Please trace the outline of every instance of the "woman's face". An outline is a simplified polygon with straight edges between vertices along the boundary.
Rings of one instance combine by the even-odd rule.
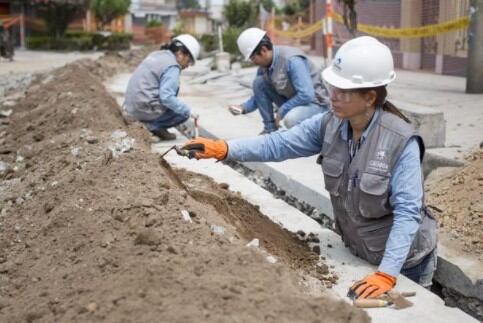
[[[184,69],[193,64],[193,62],[191,58],[191,55],[187,54],[182,53],[184,52],[178,51],[177,51],[175,56],[178,63],[181,67],[183,69]]]
[[[333,112],[338,118],[345,119],[350,119],[357,116],[365,114],[367,111],[367,109],[373,106],[376,98],[376,93],[372,90],[364,93],[359,91],[351,90],[346,90],[337,88],[330,85],[326,85],[329,92],[330,97],[331,105]]]

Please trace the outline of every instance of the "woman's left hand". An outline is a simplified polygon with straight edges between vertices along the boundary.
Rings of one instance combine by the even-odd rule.
[[[354,283],[350,289],[350,292],[354,293],[356,298],[376,298],[389,291],[396,285],[396,278],[390,275],[379,271],[371,275],[365,277],[365,278]]]

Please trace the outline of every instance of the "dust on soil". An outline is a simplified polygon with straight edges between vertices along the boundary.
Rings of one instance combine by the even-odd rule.
[[[104,77],[136,65],[143,56],[139,54],[108,55],[95,62],[86,60],[74,63],[37,78],[27,91],[26,96],[13,107],[14,113],[0,124],[1,149],[0,192],[0,322],[150,322],[154,321],[185,322],[369,322],[367,313],[322,293],[316,298],[303,287],[301,272],[316,275],[314,255],[290,234],[272,224],[252,206],[233,193],[218,187],[204,177],[163,166],[158,157],[150,152],[148,133],[139,125],[126,126],[121,117],[117,105],[100,84]],[[244,246],[253,237],[261,238],[261,246],[279,259],[277,263],[268,262],[265,254],[259,249]],[[193,222],[183,220],[181,210],[188,210]],[[224,234],[213,233],[213,225],[224,226]]]
[[[483,260],[483,232],[482,228],[483,222],[483,150],[480,149],[473,152],[466,157],[466,165],[460,168],[447,170],[441,170],[431,174],[426,183],[426,190],[428,205],[433,206],[431,209],[433,213],[438,219],[442,240],[453,248]]]

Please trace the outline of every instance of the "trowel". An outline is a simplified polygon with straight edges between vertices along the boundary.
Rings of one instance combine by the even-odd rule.
[[[188,157],[189,159],[196,158],[195,155],[198,152],[203,152],[204,150],[204,146],[200,145],[200,147],[196,147],[188,150],[186,149],[182,149],[180,146],[174,145],[168,149],[163,153],[159,156],[162,158],[168,153],[172,150],[175,150],[176,152],[179,156]]]

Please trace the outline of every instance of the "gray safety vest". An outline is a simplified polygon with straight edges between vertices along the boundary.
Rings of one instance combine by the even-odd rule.
[[[370,132],[351,162],[349,154],[348,143],[341,137],[340,132],[342,121],[330,112],[325,115],[322,121],[321,131],[322,149],[319,159],[324,175],[325,187],[330,194],[334,213],[336,230],[352,253],[376,265],[381,262],[384,252],[386,243],[393,223],[392,209],[389,203],[390,191],[390,180],[395,165],[410,138],[415,136],[419,141],[422,161],[424,153],[424,145],[422,139],[416,133],[412,126],[392,113],[381,111],[374,123]],[[410,268],[416,265],[435,248],[437,241],[437,223],[423,203],[420,225],[403,268]]]
[[[296,93],[288,76],[288,62],[291,57],[299,56],[307,60],[310,69],[311,77],[315,93],[315,98],[313,102],[319,105],[327,105],[329,101],[327,93],[321,78],[321,69],[317,68],[306,56],[300,49],[286,46],[276,46],[279,51],[279,55],[275,63],[271,77],[269,77],[268,68],[262,68],[264,77],[274,88],[277,93],[288,99],[292,98]]]
[[[142,121],[148,121],[158,118],[167,109],[161,103],[159,98],[160,78],[162,74],[168,67],[177,66],[181,68],[172,52],[168,50],[161,50],[150,53],[136,69],[130,79],[128,85],[123,106],[126,113],[133,118]],[[177,93],[180,91],[178,87]]]

